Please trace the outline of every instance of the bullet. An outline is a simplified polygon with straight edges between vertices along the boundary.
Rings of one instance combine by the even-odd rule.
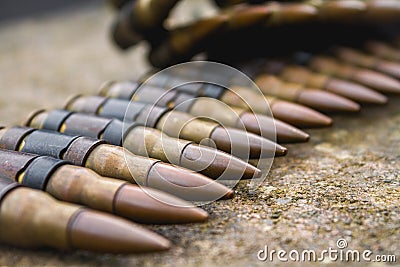
[[[63,250],[72,249],[79,249],[98,252],[113,253],[131,253],[167,250],[170,246],[170,242],[159,235],[126,220],[109,214],[89,210],[77,205],[58,201],[47,194],[38,190],[33,190],[22,186],[8,178],[0,177],[0,242],[6,244],[26,248],[55,248]]]
[[[175,88],[181,91],[187,92],[196,96],[201,96],[215,98],[231,106],[235,106],[243,108],[251,112],[264,115],[271,117],[271,113],[268,107],[269,106],[275,119],[281,120],[297,127],[307,128],[310,127],[325,127],[332,124],[332,119],[321,113],[307,107],[278,99],[270,96],[262,95],[242,86],[237,86],[234,81],[229,87],[229,90],[216,84],[196,83],[192,83],[193,86],[187,86],[183,85],[178,87],[176,85],[187,83],[189,78],[182,78],[184,76],[193,74],[188,73],[187,69],[179,68],[181,72],[179,77],[170,75],[165,75],[162,73],[157,74],[156,78],[147,80],[146,84],[167,88]],[[214,81],[206,77],[196,77],[201,79]],[[278,141],[280,137],[277,127]],[[209,76],[209,73],[204,74]]]
[[[104,117],[114,118],[127,121],[141,123],[148,127],[160,130],[172,137],[193,141],[208,146],[213,146],[240,158],[264,158],[278,156],[283,156],[287,153],[287,149],[269,140],[255,134],[249,133],[242,130],[228,127],[224,127],[218,123],[211,121],[202,120],[191,115],[183,112],[141,102],[132,102],[125,100],[108,98],[97,96],[79,96],[70,100],[66,105],[66,109],[77,112],[81,112],[95,114]]]
[[[78,150],[72,147],[64,148],[62,140],[71,140],[70,136],[56,133],[19,126],[0,130],[0,169],[6,166],[15,171],[7,177],[18,181],[20,174],[26,171],[29,163],[40,155],[57,158],[63,157],[66,161],[43,158],[42,162],[55,165],[52,174],[44,180],[48,186],[40,188],[60,200],[85,205],[98,210],[114,213],[137,222],[146,223],[182,223],[202,221],[207,219],[207,213],[194,207],[189,203],[164,192],[144,187],[139,187],[119,180],[102,177],[90,169],[70,165],[65,163],[79,163],[83,161],[77,161]],[[110,153],[103,153],[99,156],[104,162],[116,160],[115,166],[118,166],[118,161],[123,162],[125,159],[123,153],[118,157]],[[92,162],[87,165],[98,165],[89,155],[86,160]],[[129,166],[121,166],[125,171],[129,173]],[[37,155],[28,155],[21,152],[33,153]],[[100,149],[107,151],[109,147],[104,147]],[[111,167],[106,162],[104,168]],[[24,166],[19,165],[21,161],[25,162]],[[137,171],[131,167],[133,173]],[[113,157],[108,159],[107,155]],[[22,151],[15,152],[11,150]]]
[[[359,111],[360,107],[358,104],[346,98],[330,93],[315,89],[304,88],[302,85],[294,83],[286,83],[276,77],[277,76],[266,74],[260,74],[255,78],[255,82],[263,93],[269,95],[274,96],[289,101],[305,105],[318,110],[325,111],[331,111],[354,112]]]
[[[349,64],[339,62],[335,59],[330,57],[320,56],[314,56],[309,63],[309,66],[314,70],[329,75],[335,76],[339,78],[346,79],[360,83],[364,85],[385,93],[400,93],[400,82],[393,78],[378,72],[370,70],[363,68],[356,67]]]
[[[267,136],[268,133],[264,133],[266,128],[268,129],[274,125],[278,134],[277,137],[277,141],[280,143],[291,143],[306,142],[309,140],[310,136],[306,133],[282,121],[269,117],[257,114],[246,112],[241,117],[241,121],[246,125],[246,129],[254,133],[258,134],[262,136]]]
[[[228,16],[223,15],[216,16],[199,20],[189,25],[180,27],[169,31],[166,37],[162,41],[157,42],[157,46],[153,46],[153,48],[150,52],[149,57],[150,62],[153,66],[161,68],[170,65],[188,60],[198,53],[203,51],[209,41],[219,33],[223,31],[223,28],[228,24]]]
[[[383,104],[387,102],[387,97],[375,91],[368,88],[357,83],[351,82],[344,80],[335,78],[328,75],[313,72],[304,67],[293,65],[284,67],[281,71],[279,76],[286,81],[324,90],[346,97],[357,102],[377,104]]]
[[[373,40],[375,41],[368,41],[365,45],[366,50],[376,56],[380,57],[384,59],[396,61],[400,61],[400,49],[395,48],[395,47],[390,45],[383,42],[377,41]]]
[[[161,40],[167,33],[163,26],[164,20],[168,17],[171,10],[179,0],[140,0],[130,1],[111,0],[113,5],[122,8],[117,18],[112,27],[112,35],[115,42],[120,48],[125,49],[137,44],[139,42],[144,39],[149,39],[155,42]]]
[[[139,88],[138,83],[132,82],[108,82],[101,90],[99,95],[107,97],[151,103],[162,106],[166,106],[180,110],[189,113],[194,116],[208,118],[215,120],[225,126],[243,129],[243,127],[248,131],[260,135],[265,138],[283,143],[305,142],[309,140],[308,134],[290,125],[283,122],[264,115],[251,113],[245,109],[238,107],[231,107],[213,98],[205,97],[200,97],[176,90],[171,90],[167,91],[160,87],[143,85]]]
[[[400,63],[395,62],[381,59],[380,58],[368,55],[354,49],[349,48],[345,47],[339,47],[334,50],[337,57],[345,62],[362,67],[372,69],[386,74],[395,78],[400,79]]]

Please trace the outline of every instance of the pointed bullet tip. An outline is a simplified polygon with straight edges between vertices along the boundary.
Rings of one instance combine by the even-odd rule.
[[[272,107],[272,111],[275,117],[283,121],[301,128],[307,128],[326,127],[332,125],[332,119],[329,117],[317,111],[302,105],[297,104],[286,101],[280,100],[276,100]]]
[[[209,215],[207,211],[206,213],[206,211],[199,208],[196,209],[197,212],[197,216],[198,222],[203,222],[208,220],[209,219]]]
[[[305,132],[304,138],[304,142],[308,142],[310,139],[310,135],[306,133]]]
[[[288,150],[287,148],[282,146],[278,144],[277,144],[275,156],[285,156],[287,154]]]
[[[316,89],[304,89],[301,93],[298,98],[298,102],[305,105],[319,110],[326,111],[331,111],[335,112],[337,111],[346,112],[356,112],[360,110],[360,105],[352,100],[346,98],[329,92],[323,91]]]
[[[139,223],[163,224],[178,223],[185,223],[200,222],[206,220],[208,217],[208,213],[201,209],[194,206],[190,203],[174,196],[155,189],[144,187],[140,187],[128,184],[126,184],[118,190],[118,193],[114,200],[115,213],[124,217],[129,218]]]
[[[149,172],[147,183],[149,187],[152,187],[169,193],[189,201],[212,201],[221,197],[221,195],[225,195],[229,188],[201,174],[169,164],[161,163],[154,164],[152,169]]]
[[[248,112],[241,114],[241,123],[243,123],[246,129],[253,133],[257,134],[265,138],[272,140],[276,139],[279,142],[286,143],[305,142],[309,138],[308,134],[298,129],[291,125],[277,119],[259,114],[255,114]]]
[[[359,112],[361,108],[360,104],[357,103],[349,99],[344,98],[343,100],[347,100],[342,102],[340,106],[338,104],[338,110],[339,108],[342,109],[343,111],[354,112]]]
[[[255,170],[253,177],[256,178],[257,178],[261,177],[262,173],[262,171],[260,169],[256,168],[256,172]]]
[[[221,199],[225,200],[226,199],[231,199],[235,196],[235,192],[233,190],[229,190]]]
[[[73,248],[102,252],[115,253],[127,253],[148,252],[166,250],[170,248],[171,244],[167,239],[145,228],[118,217],[104,213],[88,210],[83,210],[79,212],[70,225],[70,241]]]
[[[388,98],[384,95],[380,94],[380,96],[376,96],[374,100],[376,101],[372,102],[370,103],[381,104],[387,104],[388,100]]]
[[[160,242],[159,247],[160,245],[160,250],[169,250],[171,248],[172,244],[169,240],[165,239],[164,240],[163,242]]]
[[[326,116],[326,117],[323,122],[326,126],[332,126],[333,124],[333,119],[329,117]]]
[[[301,130],[283,122],[279,120],[275,120],[276,131],[277,141],[280,143],[289,143],[306,142],[309,140],[310,136],[309,134]]]

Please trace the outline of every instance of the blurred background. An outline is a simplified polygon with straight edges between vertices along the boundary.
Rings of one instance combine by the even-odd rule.
[[[134,48],[128,53],[123,53],[113,45],[109,37],[109,32],[115,13],[103,0],[53,0],[22,1],[0,0],[0,91],[2,95],[0,99],[0,120],[3,125],[21,123],[31,111],[41,108],[60,108],[70,95],[80,93],[96,93],[103,82],[110,79],[130,79],[138,77],[149,69],[144,56],[146,47],[142,44]]]

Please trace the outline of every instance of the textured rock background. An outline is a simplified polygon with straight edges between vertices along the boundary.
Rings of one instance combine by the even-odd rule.
[[[335,115],[335,126],[330,129],[309,131],[313,136],[309,144],[291,145],[288,157],[276,159],[267,180],[255,194],[248,194],[248,182],[242,181],[237,188],[237,197],[230,201],[222,201],[203,207],[212,214],[208,223],[192,225],[172,226],[148,226],[172,240],[175,246],[169,252],[156,254],[121,256],[95,254],[82,252],[59,252],[52,250],[23,250],[0,245],[0,264],[18,266],[46,265],[59,266],[83,265],[114,266],[130,265],[205,266],[227,264],[238,266],[264,264],[257,260],[257,252],[266,245],[275,250],[312,249],[319,251],[330,247],[335,248],[337,239],[346,238],[349,249],[371,250],[376,254],[396,254],[399,263],[400,257],[400,98],[393,96],[388,107],[366,107],[359,115]],[[138,77],[148,69],[144,56],[146,47],[141,46],[126,54],[118,52],[108,40],[108,31],[113,13],[105,7],[93,7],[0,25],[0,80],[1,84],[0,113],[1,124],[9,125],[23,121],[29,112],[36,109],[60,107],[71,94],[84,93],[95,93],[102,82],[111,79],[128,79]],[[382,266],[379,262],[371,266]]]

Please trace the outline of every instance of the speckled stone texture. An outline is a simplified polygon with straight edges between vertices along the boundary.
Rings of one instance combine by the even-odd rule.
[[[372,250],[375,254],[396,254],[398,264],[400,257],[400,97],[390,96],[390,105],[379,107],[367,107],[358,115],[335,115],[335,126],[329,129],[309,131],[313,137],[309,143],[288,146],[290,151],[287,157],[276,159],[265,183],[253,195],[248,192],[248,182],[242,181],[236,189],[237,195],[233,200],[221,201],[203,207],[211,214],[209,222],[195,225],[153,226],[148,227],[170,238],[175,246],[168,252],[142,255],[105,255],[82,252],[60,252],[53,250],[24,250],[0,245],[0,264],[14,266],[95,266],[152,265],[169,266],[266,266],[271,263],[257,261],[257,252],[266,245],[271,249],[299,250],[310,249],[321,251],[330,247],[336,249],[336,242],[340,237],[347,240],[349,249]],[[23,121],[29,112],[36,109],[61,107],[70,94],[85,93],[95,93],[102,82],[111,79],[128,79],[138,77],[149,68],[144,59],[145,47],[141,46],[125,54],[118,52],[108,40],[108,30],[113,13],[103,6],[8,24],[0,26],[0,79],[1,83],[0,116],[1,124],[9,125]],[[274,264],[306,266],[310,264],[282,263],[275,259]],[[345,263],[324,261],[324,266],[341,265]],[[382,266],[382,263],[368,263],[372,266]]]

